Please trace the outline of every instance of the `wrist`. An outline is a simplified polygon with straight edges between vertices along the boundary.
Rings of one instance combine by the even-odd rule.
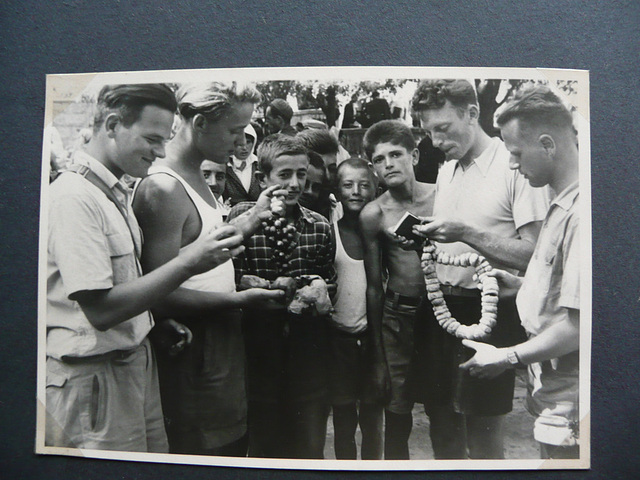
[[[504,355],[504,365],[510,368],[517,368],[524,367],[524,365],[521,361],[519,356],[514,348],[504,348]]]

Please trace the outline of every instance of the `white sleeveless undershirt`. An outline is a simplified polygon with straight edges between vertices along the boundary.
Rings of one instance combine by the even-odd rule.
[[[338,275],[337,290],[334,307],[335,311],[332,316],[332,322],[341,330],[351,333],[361,333],[367,328],[366,305],[366,276],[363,260],[357,260],[350,257],[343,246],[337,221],[334,224],[336,243],[336,255],[334,265]]]
[[[203,273],[193,276],[181,284],[182,287],[194,290],[212,292],[230,293],[236,291],[234,268],[232,261],[228,261],[213,269]],[[163,173],[171,176],[180,182],[196,208],[202,223],[202,227],[197,240],[201,239],[205,235],[213,228],[223,223],[222,212],[220,208],[215,208],[211,206],[178,174],[170,168],[162,166],[154,166],[149,169],[149,175]]]

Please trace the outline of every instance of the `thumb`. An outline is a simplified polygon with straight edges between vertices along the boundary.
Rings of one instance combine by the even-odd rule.
[[[465,347],[470,348],[476,351],[477,351],[482,348],[483,344],[482,343],[467,339],[462,339],[462,343]]]
[[[268,196],[270,196],[277,190],[281,188],[279,185],[273,185],[267,188],[262,192]]]

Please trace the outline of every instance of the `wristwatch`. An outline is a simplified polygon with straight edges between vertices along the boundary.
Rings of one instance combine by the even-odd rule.
[[[522,367],[524,366],[521,362],[515,350],[508,350],[507,353],[507,360],[511,366],[515,368]]]

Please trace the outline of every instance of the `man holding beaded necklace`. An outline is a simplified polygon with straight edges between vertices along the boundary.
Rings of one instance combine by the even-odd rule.
[[[439,248],[451,257],[470,251],[483,255],[495,267],[510,268],[513,273],[525,269],[531,256],[548,203],[544,191],[531,189],[521,174],[509,171],[509,155],[500,139],[488,137],[479,124],[479,109],[475,89],[467,80],[428,80],[420,83],[411,104],[436,147],[444,151],[447,161],[438,175],[433,217],[424,218],[424,224],[414,230],[437,242]],[[512,408],[514,372],[510,370],[491,380],[474,379],[456,367],[468,357],[459,339],[443,331],[438,324],[427,319],[426,333],[415,338],[428,338],[429,348],[425,348],[427,377],[422,394],[431,423],[431,436],[437,458],[503,458],[503,418]],[[455,319],[465,326],[477,323],[481,312],[480,294],[473,279],[474,268],[462,268],[451,265],[437,265],[437,274],[445,300]],[[489,340],[494,345],[506,346],[522,336],[514,303],[502,300],[498,306],[498,320]]]
[[[533,187],[549,186],[556,194],[546,218],[532,258],[523,280],[499,269],[488,274],[500,280],[503,287],[501,294],[517,292],[517,307],[530,340],[509,348],[499,348],[467,340],[462,343],[478,352],[460,367],[481,378],[490,378],[518,363],[528,364],[530,385],[528,390],[527,407],[536,417],[534,436],[541,445],[541,458],[579,458],[578,431],[578,386],[580,308],[578,146],[571,113],[548,87],[537,86],[521,91],[497,113],[496,120],[511,156],[510,167],[523,173]]]

